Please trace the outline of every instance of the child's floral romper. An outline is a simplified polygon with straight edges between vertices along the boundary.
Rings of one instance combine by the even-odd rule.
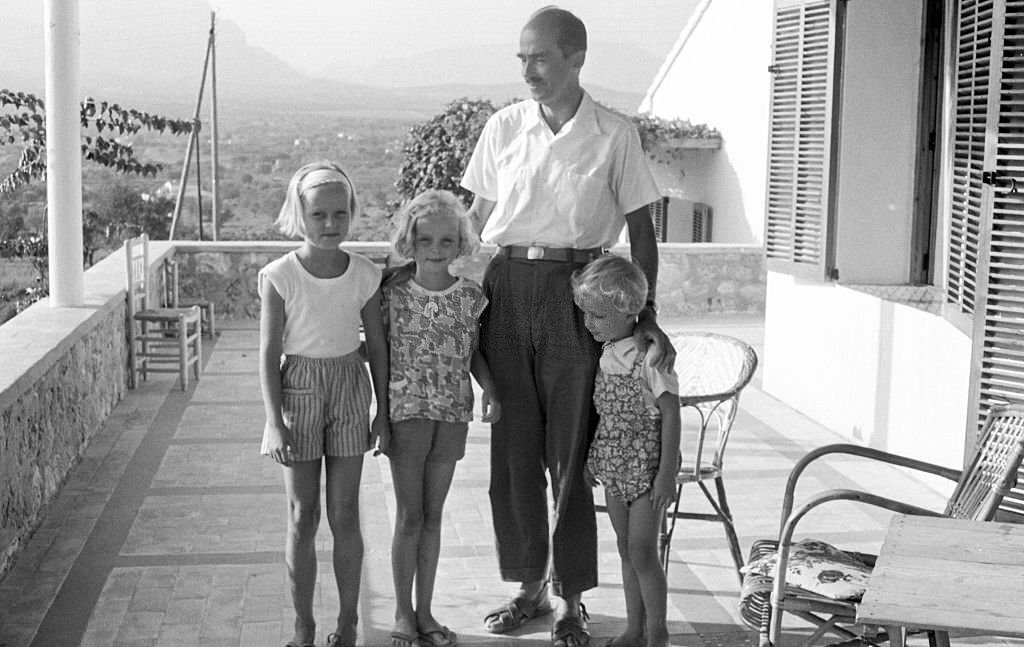
[[[644,394],[646,388],[641,371],[646,352],[637,352],[630,374],[608,374],[600,370],[595,381],[594,402],[599,418],[596,434],[588,454],[587,469],[605,488],[606,492],[629,505],[649,490],[659,469],[661,456],[661,416],[652,416],[645,404]]]

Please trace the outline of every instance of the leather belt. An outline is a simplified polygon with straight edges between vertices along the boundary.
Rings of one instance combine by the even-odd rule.
[[[521,259],[547,261],[582,263],[587,263],[604,254],[604,249],[599,247],[584,249],[548,247],[538,246],[501,246],[500,253],[509,259]]]

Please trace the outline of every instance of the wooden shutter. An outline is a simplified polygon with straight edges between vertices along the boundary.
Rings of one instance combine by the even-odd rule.
[[[954,132],[952,168],[950,225],[948,240],[946,290],[947,300],[965,313],[974,313],[978,283],[979,243],[982,215],[982,189],[981,176],[986,156],[986,131],[989,115],[990,81],[991,77],[993,0],[961,0],[957,17],[957,34],[954,53],[956,64],[954,80]]]
[[[979,249],[977,306],[975,310],[970,411],[972,423],[979,426],[992,404],[999,402],[1024,403],[1024,0],[989,1],[985,2],[965,2],[961,14],[970,9],[979,16],[979,21],[990,25],[979,39],[990,39],[991,55],[986,148],[982,172],[996,174],[995,184],[982,184]]]
[[[712,208],[709,204],[703,203],[694,203],[693,207],[692,242],[712,242]]]
[[[655,235],[657,242],[667,242],[668,216],[668,208],[669,198],[663,196],[660,200],[650,203],[648,207],[655,231]]]
[[[774,27],[768,168],[765,227],[765,249],[770,269],[824,278],[830,270],[832,251],[828,237],[832,206],[833,110],[840,32],[840,3],[836,0],[777,0]]]

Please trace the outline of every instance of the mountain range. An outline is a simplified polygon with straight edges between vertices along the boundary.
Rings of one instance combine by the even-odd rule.
[[[264,49],[250,45],[241,29],[229,20],[216,19],[216,71],[219,114],[229,121],[232,114],[250,114],[261,111],[330,110],[368,116],[426,118],[457,97],[486,98],[498,103],[527,96],[514,55],[514,45],[443,47],[432,52],[389,57],[370,67],[354,68],[340,62],[324,65],[319,73],[303,74]],[[203,69],[210,9],[204,0],[180,0],[169,25],[166,13],[157,24],[145,20],[145,3],[131,3],[132,10],[106,14],[81,12],[81,78],[83,95],[179,117],[193,113]],[[584,85],[596,99],[625,112],[634,111],[660,63],[656,56],[634,45],[592,42],[583,76]],[[17,12],[0,22],[0,42],[8,43],[7,55],[0,57],[0,87],[42,94],[44,74],[41,19],[20,19]]]

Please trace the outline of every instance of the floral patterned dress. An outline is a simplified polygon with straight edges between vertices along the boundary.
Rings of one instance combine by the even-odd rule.
[[[661,418],[651,415],[644,400],[645,385],[641,375],[642,364],[646,353],[637,353],[630,374],[613,374],[599,372],[595,381],[594,401],[599,417],[596,435],[588,454],[587,469],[605,487],[605,491],[628,505],[650,490],[660,465],[661,453]]]

